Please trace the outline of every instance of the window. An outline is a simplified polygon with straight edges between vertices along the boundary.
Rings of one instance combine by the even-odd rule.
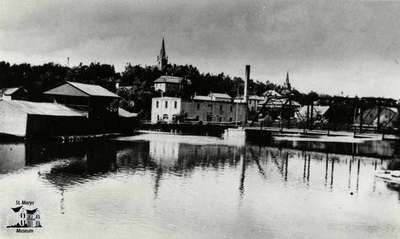
[[[160,107],[159,106],[159,101],[156,101],[156,108]]]
[[[160,120],[160,116],[158,114],[157,117],[157,121]]]
[[[165,108],[168,108],[168,101],[165,101]]]
[[[229,121],[232,122],[232,117],[231,118],[230,116]]]
[[[200,103],[197,103],[197,110],[201,109],[200,108]]]
[[[176,110],[177,106],[177,101],[174,101],[174,107]]]
[[[230,112],[233,112],[233,106],[231,104],[230,108]]]
[[[163,120],[168,120],[169,117],[168,114],[164,114],[163,116]]]
[[[220,106],[220,111],[224,110],[223,109],[223,106],[221,104]]]
[[[212,110],[213,108],[212,104],[208,104],[209,109]]]

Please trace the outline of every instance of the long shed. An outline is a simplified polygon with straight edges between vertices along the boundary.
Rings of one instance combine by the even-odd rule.
[[[43,137],[59,135],[73,135],[86,133],[84,132],[87,127],[87,114],[60,104],[50,103],[43,103],[24,101],[14,100],[12,101],[0,100],[0,134],[21,137]]]

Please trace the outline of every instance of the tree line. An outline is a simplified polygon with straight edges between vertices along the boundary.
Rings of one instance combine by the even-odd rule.
[[[190,84],[179,95],[184,98],[189,98],[195,94],[200,95],[206,95],[210,92],[226,93],[233,97],[243,94],[244,82],[241,77],[234,77],[221,73],[217,74],[207,73],[201,73],[197,67],[190,65],[184,65],[168,64],[163,73],[156,66],[147,66],[127,64],[122,72],[116,72],[115,67],[113,65],[94,62],[87,65],[81,64],[71,67],[54,63],[47,63],[40,65],[32,65],[27,63],[17,64],[11,64],[4,61],[0,61],[0,88],[18,87],[22,86],[28,91],[30,100],[41,100],[42,92],[52,88],[66,81],[73,81],[77,82],[101,85],[111,91],[116,92],[122,97],[121,106],[128,110],[140,113],[144,119],[150,117],[151,102],[151,98],[158,94],[153,89],[153,82],[162,75],[178,76],[190,80]],[[332,105],[339,110],[344,107],[348,107],[349,115],[347,118],[352,118],[352,113],[353,104],[351,100],[343,100],[344,97],[338,97],[327,95],[322,95],[312,91],[308,93],[303,93],[292,87],[290,99],[298,102],[303,106],[319,99],[319,104]],[[248,94],[261,95],[268,90],[274,90],[280,94],[284,91],[283,85],[276,84],[269,81],[262,82],[252,79],[248,83]],[[392,99],[373,98],[370,98],[364,101],[365,106],[372,105],[378,99],[382,101],[384,105],[395,105],[396,101]],[[122,86],[130,86],[117,91],[115,87],[116,81]],[[282,84],[284,81],[282,76]]]

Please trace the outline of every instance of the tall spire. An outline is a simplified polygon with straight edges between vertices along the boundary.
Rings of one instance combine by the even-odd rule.
[[[165,46],[165,42],[163,37],[159,56],[157,58],[158,68],[159,66],[160,71],[164,71],[165,67],[168,63],[168,58],[166,54]]]
[[[291,90],[291,86],[289,80],[289,73],[287,72],[285,83],[285,87],[289,90]]]
[[[162,38],[162,43],[160,53],[160,57],[165,57],[166,56],[165,45],[164,38]]]

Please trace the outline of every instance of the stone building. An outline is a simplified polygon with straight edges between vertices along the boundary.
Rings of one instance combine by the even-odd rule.
[[[177,97],[157,97],[152,99],[151,122],[153,123],[162,122],[171,123],[177,121],[192,121],[206,123],[226,123],[241,122],[245,121],[247,110],[246,103],[234,103],[233,101],[219,100],[214,100],[208,96],[197,96],[190,100],[183,100]]]

